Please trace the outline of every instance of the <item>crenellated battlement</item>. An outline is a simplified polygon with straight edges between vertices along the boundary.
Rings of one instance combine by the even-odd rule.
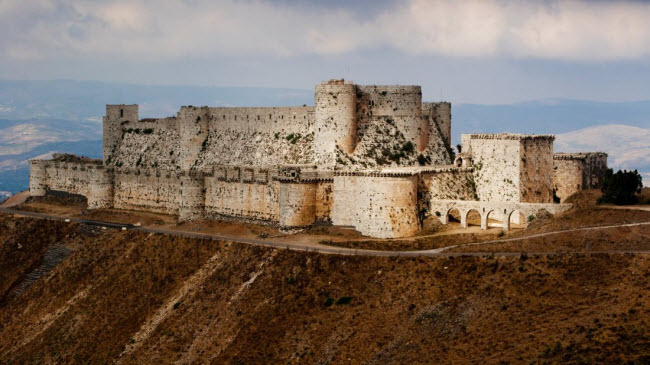
[[[555,135],[545,135],[523,134],[518,134],[501,133],[497,134],[469,134],[470,139],[484,139],[507,140],[548,140],[552,141],[555,139]]]
[[[584,153],[555,153],[553,157],[555,161],[556,160],[577,160],[584,161],[590,158],[607,158],[609,154],[602,152],[586,152]]]

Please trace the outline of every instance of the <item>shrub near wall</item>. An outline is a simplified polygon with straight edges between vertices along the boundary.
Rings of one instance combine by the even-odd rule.
[[[619,205],[635,204],[639,201],[635,194],[640,193],[643,186],[641,176],[635,169],[634,171],[620,170],[614,174],[612,169],[607,169],[601,190],[603,194],[599,201],[603,203],[611,203]]]

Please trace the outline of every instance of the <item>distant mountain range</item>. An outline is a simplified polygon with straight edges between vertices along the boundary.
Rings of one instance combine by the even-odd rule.
[[[44,81],[0,81],[0,196],[26,189],[28,185],[28,159],[55,152],[67,152],[101,158],[101,119],[105,111],[105,103],[139,103],[141,118],[171,116],[183,105],[239,106],[268,106],[313,105],[313,91],[300,89],[229,87],[157,86],[61,80]],[[623,102],[617,103],[558,99],[503,105],[452,104],[452,141],[459,144],[460,134],[473,132],[494,133],[503,132],[556,134],[555,151],[604,151],[610,154],[609,164],[615,168],[638,169],[643,174],[647,186],[650,180],[650,101]]]
[[[650,185],[650,128],[640,128],[627,125],[613,124],[585,128],[575,131],[557,135],[554,145],[554,150],[559,152],[602,151],[609,153],[608,165],[615,169],[639,170],[643,177],[645,187]]]
[[[139,104],[141,118],[152,117],[162,117],[175,115],[181,105],[234,106],[281,106],[313,104],[313,91],[300,89],[278,88],[177,86],[155,86],[87,81],[56,80],[48,81],[16,81],[0,80],[0,118],[13,119],[56,119],[80,121],[100,121],[105,112],[105,104]]]
[[[601,125],[621,124],[643,128],[650,128],[650,101],[620,102],[604,102],[561,99],[552,99],[504,105],[488,105],[468,104],[452,105],[452,132],[454,141],[459,141],[461,133],[475,132],[494,133],[507,132],[516,133],[561,134],[589,127]]]

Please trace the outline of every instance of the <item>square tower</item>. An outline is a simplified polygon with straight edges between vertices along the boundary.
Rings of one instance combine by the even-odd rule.
[[[122,129],[121,124],[129,122],[137,122],[139,117],[138,106],[137,104],[128,105],[122,104],[118,104],[114,105],[106,105],[106,114],[103,118],[103,161],[105,165],[111,164],[113,154],[122,136]]]
[[[535,203],[553,203],[553,142],[555,137],[551,135],[493,134],[471,134],[462,136],[463,145],[462,149],[464,154],[470,154],[474,169],[474,176],[477,194],[480,201],[493,201]]]

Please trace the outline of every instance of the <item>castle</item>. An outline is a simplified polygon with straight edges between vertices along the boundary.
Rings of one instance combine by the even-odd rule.
[[[89,209],[112,208],[147,211],[178,215],[179,221],[202,219],[235,219],[276,225],[285,230],[295,230],[321,223],[352,227],[367,236],[382,238],[408,237],[416,234],[428,218],[447,223],[452,209],[458,211],[462,227],[467,227],[467,215],[473,210],[481,216],[481,228],[487,228],[489,220],[501,221],[503,229],[543,210],[554,214],[570,208],[562,201],[578,190],[597,185],[606,167],[607,155],[602,153],[553,154],[553,135],[487,134],[462,134],[462,152],[455,157],[451,145],[451,104],[446,102],[423,103],[420,86],[366,86],[334,79],[315,86],[315,106],[289,107],[182,107],[175,117],[139,120],[138,105],[107,105],[103,125],[103,161],[30,160],[30,195],[41,196],[50,190],[86,195]]]

